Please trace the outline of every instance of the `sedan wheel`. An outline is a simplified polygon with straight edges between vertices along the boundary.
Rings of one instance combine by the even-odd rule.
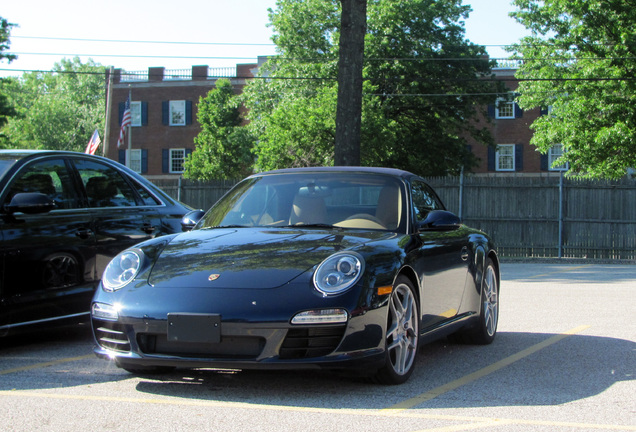
[[[378,372],[374,379],[383,384],[400,384],[406,381],[413,371],[418,348],[419,330],[419,315],[415,293],[410,281],[404,277],[399,277],[390,298],[389,303],[388,319],[386,335],[386,356],[385,365]]]

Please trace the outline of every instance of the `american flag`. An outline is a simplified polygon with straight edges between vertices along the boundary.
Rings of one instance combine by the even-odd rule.
[[[130,106],[130,97],[126,101],[125,108],[122,119],[120,131],[120,135],[117,144],[118,148],[122,147],[124,143],[126,134],[126,128],[130,126],[132,122]]]
[[[100,139],[98,130],[96,129],[93,134],[89,141],[85,151],[86,154],[95,154],[96,151],[101,142],[101,139]]]

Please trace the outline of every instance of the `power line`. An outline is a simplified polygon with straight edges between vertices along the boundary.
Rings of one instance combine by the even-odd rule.
[[[12,35],[10,39],[34,39],[51,40],[64,41],[87,42],[125,43],[148,44],[165,44],[188,45],[200,45],[223,46],[277,46],[272,43],[251,43],[229,42],[202,42],[180,41],[145,41],[123,40],[101,39],[68,38],[58,37],[19,36]]]
[[[67,53],[40,53],[18,52],[14,52],[11,54],[20,55],[52,56],[62,56],[85,57],[103,57],[126,58],[153,58],[176,59],[199,59],[222,60],[254,60],[254,57],[221,57],[199,56],[185,56],[163,55],[138,55],[116,54],[81,54],[73,53],[75,54]]]

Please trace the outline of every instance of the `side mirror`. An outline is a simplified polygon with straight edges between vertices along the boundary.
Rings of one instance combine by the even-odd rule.
[[[46,213],[56,208],[57,207],[53,199],[46,195],[38,192],[31,192],[27,193],[18,193],[11,199],[10,203],[5,205],[4,208],[9,214],[20,212],[27,214],[33,214]]]
[[[201,220],[205,213],[203,210],[194,210],[184,215],[181,220],[182,231],[189,231],[193,229],[197,223]]]
[[[446,231],[456,229],[461,226],[461,221],[458,216],[451,212],[443,210],[434,210],[429,212],[425,220],[419,223],[418,227],[420,231]]]

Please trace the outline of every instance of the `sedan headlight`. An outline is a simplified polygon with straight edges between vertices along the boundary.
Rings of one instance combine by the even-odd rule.
[[[314,284],[317,290],[326,295],[330,295],[339,294],[350,288],[357,283],[364,271],[364,259],[359,254],[352,252],[341,252],[330,256],[319,265],[314,275]]]
[[[114,291],[120,289],[136,277],[141,267],[142,258],[137,252],[128,250],[118,254],[106,267],[102,280],[103,287],[107,291]]]

